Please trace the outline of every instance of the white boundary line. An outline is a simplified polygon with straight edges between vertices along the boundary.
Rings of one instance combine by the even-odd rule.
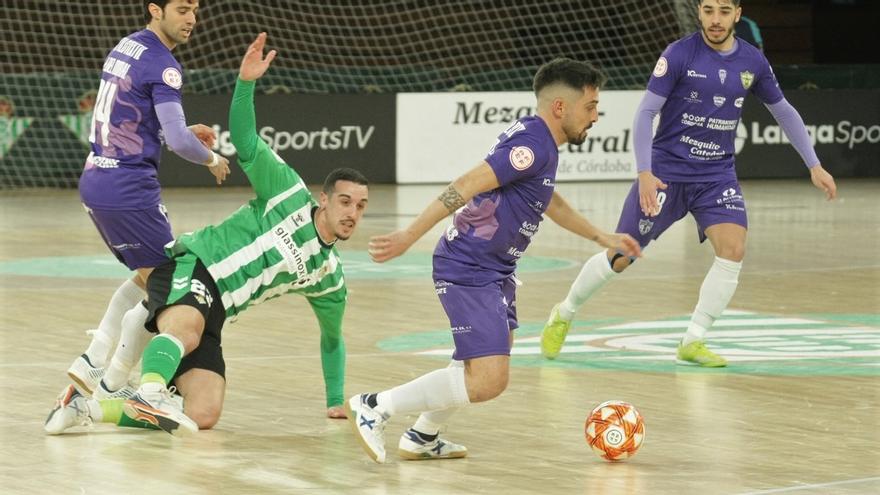
[[[880,482],[880,476],[874,477],[856,479],[844,480],[833,482],[814,484],[809,484],[790,487],[739,493],[738,495],[763,495],[768,494],[790,492],[802,490],[809,490],[828,487],[877,481]]]

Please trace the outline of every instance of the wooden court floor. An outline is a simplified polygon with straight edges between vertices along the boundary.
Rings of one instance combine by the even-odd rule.
[[[563,297],[583,261],[599,249],[545,222],[521,264],[518,306],[521,329],[517,331],[510,387],[499,399],[464,409],[453,418],[445,436],[470,448],[468,459],[410,463],[396,458],[396,441],[413,418],[393,417],[386,431],[390,462],[377,466],[364,454],[345,421],[325,419],[316,323],[305,301],[288,295],[251,309],[223,330],[228,370],[227,402],[217,429],[181,441],[163,433],[98,425],[57,437],[43,435],[42,424],[59,390],[66,384],[65,368],[89,343],[84,331],[94,327],[125,273],[105,249],[73,191],[0,191],[0,482],[0,492],[70,494],[137,493],[188,494],[249,493],[455,494],[459,493],[722,494],[863,494],[880,492],[880,180],[841,180],[839,201],[827,204],[806,179],[791,181],[746,181],[743,185],[750,216],[748,249],[738,290],[727,313],[709,333],[710,343],[731,360],[726,370],[704,370],[676,367],[671,358],[712,257],[710,246],[697,244],[694,224],[689,218],[672,227],[630,270],[610,283],[580,311],[564,353],[554,363],[541,360],[536,339],[551,306]],[[446,321],[430,282],[430,255],[440,227],[400,259],[386,265],[370,264],[365,253],[368,237],[405,225],[443,186],[372,187],[370,205],[357,234],[341,247],[350,289],[345,331],[348,353],[346,394],[383,390],[446,364],[451,346]],[[641,451],[630,461],[613,464],[598,459],[585,444],[582,424],[590,408],[610,398],[631,401],[645,417],[648,435]],[[248,189],[169,189],[164,196],[177,234],[221,220],[251,196]],[[612,230],[629,183],[560,184],[560,191],[595,223]]]

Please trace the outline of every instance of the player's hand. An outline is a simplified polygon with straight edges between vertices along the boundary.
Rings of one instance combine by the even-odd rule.
[[[327,409],[327,417],[331,419],[347,419],[347,415],[343,406],[334,406]]]
[[[812,183],[818,188],[825,192],[826,200],[830,201],[836,199],[837,195],[837,188],[833,177],[819,164],[810,169]]]
[[[641,248],[638,242],[629,235],[627,234],[621,234],[603,234],[597,239],[597,243],[602,246],[620,253],[628,257],[641,257]]]
[[[210,149],[214,146],[216,139],[216,134],[214,129],[203,124],[195,124],[187,128],[197,137],[200,142]]]
[[[230,173],[229,163],[227,158],[217,153],[212,152],[212,161],[206,164],[209,170],[215,177],[217,184],[220,186]],[[215,159],[217,163],[214,163]]]
[[[405,230],[401,230],[385,235],[375,236],[370,239],[368,252],[374,262],[381,263],[390,260],[403,254],[415,241],[414,236]]]
[[[644,215],[653,217],[659,214],[660,210],[660,206],[657,199],[657,190],[661,189],[665,190],[668,186],[655,176],[649,171],[644,171],[638,173],[639,191],[639,196],[640,208]]]
[[[267,36],[266,32],[261,32],[254,41],[248,48],[244,56],[240,67],[239,78],[246,81],[252,81],[261,77],[265,72],[277,54],[276,50],[271,50],[264,58],[263,53]]]

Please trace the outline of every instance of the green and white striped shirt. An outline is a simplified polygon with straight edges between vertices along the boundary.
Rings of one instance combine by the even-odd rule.
[[[180,236],[168,254],[192,252],[203,262],[214,279],[221,295],[227,318],[236,315],[251,305],[291,292],[299,293],[310,298],[330,295],[344,305],[346,291],[341,262],[334,246],[322,243],[312,219],[318,206],[300,176],[256,135],[255,126],[248,122],[253,119],[252,85],[236,88],[230,113],[231,134],[239,154],[239,164],[248,176],[257,196],[221,223]]]

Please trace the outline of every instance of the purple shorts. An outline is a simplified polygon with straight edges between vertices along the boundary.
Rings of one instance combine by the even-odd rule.
[[[455,347],[452,359],[463,360],[493,355],[510,355],[510,332],[518,327],[516,314],[515,295],[516,284],[512,276],[483,286],[473,286],[459,285],[441,280],[435,280],[435,290],[450,321]]]
[[[620,217],[616,232],[629,234],[644,247],[657,238],[674,223],[682,218],[689,212],[694,216],[698,227],[699,242],[706,241],[705,230],[710,226],[723,223],[732,223],[748,228],[745,204],[740,186],[736,180],[719,182],[701,183],[667,182],[667,190],[658,190],[658,201],[661,205],[660,213],[654,217],[647,217],[640,211],[638,191],[638,180],[634,183],[625,201]]]
[[[120,210],[106,210],[92,209],[83,204],[105,243],[118,260],[131,270],[142,268],[154,268],[169,260],[164,251],[164,246],[173,240],[173,236],[164,205],[158,205],[149,209],[132,211]]]

